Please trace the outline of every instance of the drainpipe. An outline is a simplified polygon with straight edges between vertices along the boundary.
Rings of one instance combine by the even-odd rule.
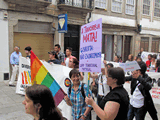
[[[92,6],[92,0],[89,0],[89,8],[92,9],[91,4]],[[91,17],[91,12],[89,12],[89,18],[87,20],[89,24],[89,21]]]
[[[89,24],[89,21],[91,17],[91,12],[89,12],[89,16],[87,20]]]

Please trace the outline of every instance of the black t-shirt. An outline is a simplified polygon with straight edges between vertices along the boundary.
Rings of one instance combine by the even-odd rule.
[[[127,120],[127,116],[129,104],[129,96],[127,92],[123,87],[124,86],[119,86],[121,87],[117,87],[112,90],[104,97],[100,103],[100,109],[101,107],[104,111],[104,109],[106,102],[111,101],[116,102],[120,104],[120,107],[117,115],[115,119],[116,120]],[[97,116],[97,120],[100,120],[99,116],[98,118]]]
[[[53,62],[55,64],[61,64],[61,62],[57,59],[53,59],[55,60],[49,60],[48,63]]]

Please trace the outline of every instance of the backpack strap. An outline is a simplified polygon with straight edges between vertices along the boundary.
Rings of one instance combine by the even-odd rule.
[[[71,93],[71,84],[69,87],[69,97]]]
[[[84,98],[84,100],[86,96],[84,91],[84,87],[85,83],[82,83],[81,89],[81,93]],[[69,97],[71,93],[71,84],[69,87]]]
[[[86,96],[84,91],[84,87],[85,83],[82,83],[81,89],[81,93],[84,98],[84,100]]]

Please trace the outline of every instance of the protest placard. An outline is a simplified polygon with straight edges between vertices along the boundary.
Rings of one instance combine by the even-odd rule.
[[[154,102],[154,103],[159,104],[160,104],[160,85],[159,87],[157,82],[159,78],[160,80],[160,73],[152,72],[146,72],[151,78],[156,80],[156,83],[154,83],[152,89],[150,91],[152,98]]]
[[[140,67],[137,62],[138,61],[130,61],[132,62],[123,63],[119,63],[120,67],[122,67],[123,65],[124,69],[125,72],[132,71],[140,69]]]
[[[84,72],[100,72],[101,70],[101,55],[102,33],[102,19],[98,19],[98,20],[92,22],[84,25],[81,28],[81,32],[80,49],[80,58],[79,71]]]

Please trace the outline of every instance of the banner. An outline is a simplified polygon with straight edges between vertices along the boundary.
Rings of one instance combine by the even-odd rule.
[[[63,91],[67,93],[68,88],[71,82],[71,80],[69,78],[69,73],[71,70],[72,69],[61,65],[59,65],[55,64],[51,65],[45,61],[41,61],[46,68],[50,73],[55,78],[57,83],[60,85],[63,90]],[[31,83],[29,82],[30,78],[28,78],[28,76],[30,72],[30,60],[25,58],[26,57],[20,57],[19,68],[19,74],[20,72],[18,79],[16,89],[16,93],[19,94],[25,95],[25,89],[27,86],[31,86]],[[63,99],[62,101],[58,106],[58,107],[61,111],[63,116],[69,120],[73,119],[72,118],[71,113],[71,107],[67,105],[65,101]]]
[[[154,102],[154,103],[159,104],[160,104],[160,85],[159,87],[157,82],[159,78],[160,80],[160,73],[152,72],[146,72],[151,78],[156,80],[156,83],[154,83],[152,89],[150,91],[152,98]]]
[[[80,49],[80,58],[79,71],[82,72],[100,72],[101,70],[101,55],[102,33],[102,19],[101,19],[94,21],[90,23],[86,24],[82,26],[81,27],[81,32]]]
[[[25,95],[25,88],[29,86],[31,86],[31,78],[30,63],[30,59],[27,59],[21,56],[20,55],[19,64],[19,72],[17,84],[16,89],[16,93],[20,94]]]
[[[141,54],[142,61],[143,60],[146,64],[146,62],[148,59],[148,55],[150,54],[154,55],[152,54],[156,54],[157,55],[157,59],[160,59],[160,53],[148,52],[143,51]]]

